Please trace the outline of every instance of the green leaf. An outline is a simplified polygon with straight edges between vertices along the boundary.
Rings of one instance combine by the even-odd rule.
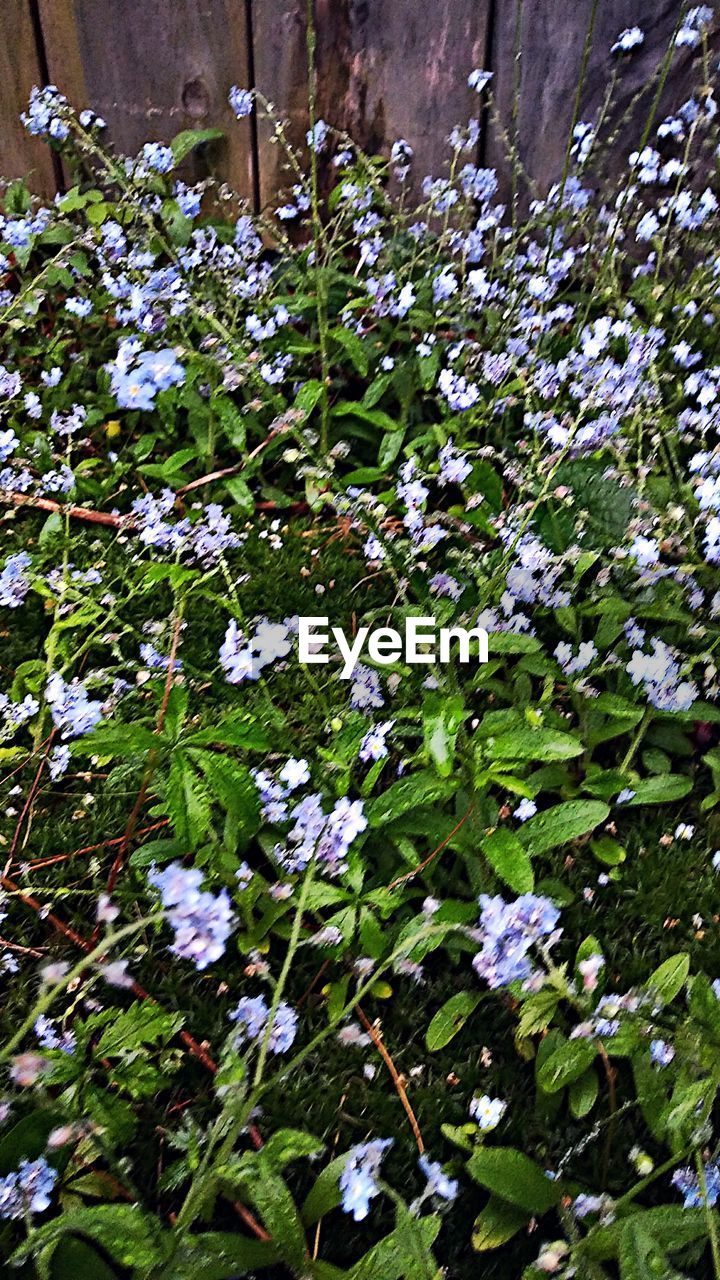
[[[703,974],[693,977],[690,990],[690,1011],[693,1018],[703,1029],[706,1036],[709,1036],[714,1044],[720,1044],[720,1003],[707,978]]]
[[[519,840],[535,857],[587,834],[609,817],[610,811],[607,805],[599,801],[576,800],[567,802],[535,815],[526,822],[518,833]]]
[[[534,884],[534,876],[529,855],[516,835],[506,828],[498,828],[488,837],[482,840],[481,847],[483,854],[495,872],[514,892],[521,894],[532,891]]]
[[[538,1084],[546,1093],[554,1093],[576,1080],[583,1075],[597,1055],[597,1048],[594,1042],[579,1038],[574,1040],[569,1040],[554,1051],[538,1070]]]
[[[339,1180],[347,1160],[347,1152],[330,1161],[321,1171],[315,1181],[303,1204],[301,1214],[302,1220],[306,1227],[312,1226],[320,1219],[341,1203],[341,1194],[339,1184]]]
[[[255,500],[251,489],[246,480],[239,476],[227,478],[224,483],[225,488],[235,504],[239,509],[241,514],[249,515],[253,513]]]
[[[216,726],[211,726],[185,737],[184,742],[187,746],[217,745],[235,746],[249,750],[268,751],[271,746],[270,739],[260,724],[250,716],[243,714],[221,720]]]
[[[368,353],[362,341],[354,332],[341,326],[337,326],[329,331],[329,335],[348,355],[355,370],[363,376],[367,375],[369,364]]]
[[[627,854],[625,849],[619,843],[608,836],[602,836],[591,842],[591,848],[595,857],[605,865],[613,867],[621,865],[626,860]]]
[[[220,803],[237,822],[242,824],[244,835],[248,837],[256,832],[259,825],[260,811],[258,792],[248,768],[225,756],[205,751],[198,751],[191,749],[190,753],[200,767],[211,790]]]
[[[666,1132],[666,1127],[664,1114],[668,1100],[667,1085],[662,1071],[658,1071],[652,1064],[647,1043],[632,1059],[632,1067],[636,1093],[646,1125],[657,1142],[662,1142]]]
[[[457,780],[439,779],[433,771],[425,770],[410,775],[395,782],[381,795],[371,801],[366,808],[370,827],[381,827],[410,811],[434,806],[438,801],[446,799],[453,793],[458,784]]]
[[[22,1243],[12,1256],[9,1262],[18,1265],[45,1248],[56,1245],[67,1236],[81,1235],[96,1243],[115,1261],[127,1268],[142,1267],[146,1270],[165,1261],[169,1252],[169,1236],[161,1231],[155,1219],[144,1212],[138,1204],[118,1205],[104,1204],[75,1210],[67,1210],[59,1217],[34,1229],[28,1239]]]
[[[180,1246],[169,1267],[163,1273],[163,1280],[224,1280],[233,1280],[241,1276],[252,1276],[254,1272],[280,1262],[277,1247],[272,1241],[268,1242],[248,1238],[236,1232],[206,1232],[186,1237]],[[84,1273],[77,1273],[71,1280],[85,1280]],[[95,1280],[93,1273],[87,1272],[87,1280]]]
[[[685,797],[692,789],[692,779],[683,775],[663,774],[636,781],[630,781],[629,786],[634,792],[633,797],[625,803],[622,807],[637,807],[643,805],[650,805],[671,803]]]
[[[137,867],[146,867],[156,863],[161,865],[174,859],[183,856],[185,849],[184,842],[176,839],[157,839],[148,841],[132,853],[128,861],[130,866]]]
[[[464,717],[464,704],[462,698],[456,695],[449,696],[430,695],[423,703],[422,717],[425,748],[439,775],[444,778],[449,777],[453,770],[456,739]]]
[[[655,1208],[644,1209],[604,1227],[595,1228],[581,1244],[581,1254],[595,1260],[604,1261],[618,1256],[621,1238],[632,1225],[645,1231],[657,1244],[660,1249],[675,1252],[707,1235],[707,1218],[704,1209],[686,1209],[679,1205],[669,1205]]]
[[[434,1015],[426,1031],[426,1047],[431,1051],[436,1051],[446,1046],[462,1028],[482,998],[482,994],[462,991],[450,997]]]
[[[400,424],[383,410],[367,408],[359,402],[353,402],[343,401],[334,406],[331,412],[333,418],[340,419],[347,417],[355,417],[381,430],[393,432],[397,430]]]
[[[61,536],[63,532],[63,521],[59,512],[53,512],[45,520],[38,536],[38,543],[41,548],[45,546]]]
[[[49,1133],[62,1122],[62,1112],[47,1109],[34,1111],[20,1119],[0,1140],[0,1176],[5,1176],[18,1167],[21,1159],[34,1160],[45,1154]]]
[[[304,383],[298,392],[295,401],[295,406],[308,415],[311,413],[323,395],[323,386],[321,382],[315,379],[311,379]]]
[[[249,1199],[258,1212],[265,1226],[280,1252],[282,1257],[293,1269],[302,1272],[306,1255],[306,1246],[304,1230],[291,1194],[284,1180],[276,1171],[263,1150],[255,1153],[249,1153],[218,1170],[218,1178],[233,1189],[239,1187],[243,1195]]]
[[[399,455],[405,436],[405,429],[402,428],[395,431],[388,431],[382,437],[378,451],[378,466],[381,470],[385,470],[393,464]]]
[[[491,1194],[490,1199],[475,1221],[472,1236],[472,1246],[478,1252],[485,1252],[498,1248],[506,1243],[528,1223],[528,1213]]]
[[[274,1167],[280,1170],[287,1164],[297,1159],[305,1157],[309,1158],[322,1152],[324,1144],[316,1138],[311,1135],[299,1130],[285,1128],[278,1130],[270,1136],[263,1149],[265,1158],[269,1160]]]
[[[668,1273],[668,1261],[651,1236],[640,1222],[631,1220],[624,1225],[619,1242],[619,1259],[621,1280],[655,1280]]]
[[[176,165],[181,163],[184,158],[194,149],[203,144],[223,138],[224,134],[222,130],[217,128],[209,128],[200,130],[185,130],[176,135],[170,143]]]
[[[665,961],[653,972],[646,985],[655,994],[657,999],[663,1004],[670,1003],[683,987],[688,977],[690,965],[690,956],[686,953],[678,953]]]
[[[495,738],[487,743],[487,752],[492,759],[515,760],[535,760],[543,762],[554,762],[574,758],[583,753],[584,746],[571,735],[550,729],[527,727]]]
[[[178,838],[187,840],[192,848],[197,848],[210,829],[210,796],[206,785],[197,775],[187,757],[181,752],[176,750],[173,756],[167,782],[165,802],[168,815],[174,827]]]
[[[113,1020],[103,1033],[97,1046],[96,1053],[99,1058],[119,1056],[125,1056],[139,1050],[143,1047],[157,1045],[169,1041],[184,1022],[184,1015],[180,1013],[171,1014],[150,1003],[136,1002],[123,1012],[113,1011]]]
[[[569,1099],[571,1114],[577,1119],[581,1119],[590,1112],[597,1098],[599,1089],[598,1076],[592,1067],[572,1083],[569,1092]]]
[[[162,738],[140,725],[116,723],[115,724],[99,725],[90,733],[72,743],[71,749],[73,754],[92,755],[103,757],[136,757],[161,746],[163,742]]]
[[[52,1255],[51,1280],[81,1280],[84,1276],[90,1280],[117,1280],[117,1275],[91,1246],[78,1238],[68,1236],[53,1249]]]
[[[559,1003],[560,997],[558,992],[549,986],[545,986],[540,991],[529,996],[523,1003],[518,1026],[518,1036],[526,1037],[546,1030],[550,1023]]]
[[[493,1147],[484,1147],[477,1150],[469,1160],[467,1166],[468,1171],[475,1181],[496,1195],[531,1214],[543,1214],[559,1202],[562,1194],[561,1184],[548,1178],[540,1167],[526,1155],[511,1148]]]
[[[440,1220],[436,1217],[428,1216],[419,1220],[412,1218],[407,1222],[407,1210],[403,1210],[406,1217],[392,1232],[366,1253],[348,1274],[348,1280],[418,1280],[419,1254],[425,1256],[427,1275],[436,1275],[436,1268],[431,1249],[440,1229]]]

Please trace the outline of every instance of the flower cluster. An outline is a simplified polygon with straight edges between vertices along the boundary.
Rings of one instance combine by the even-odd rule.
[[[34,1160],[21,1160],[18,1169],[0,1178],[0,1217],[7,1219],[22,1219],[32,1214],[45,1212],[49,1208],[58,1173],[44,1157]]]
[[[381,1192],[377,1181],[381,1164],[387,1151],[392,1145],[393,1139],[376,1139],[369,1142],[356,1145],[349,1153],[340,1176],[340,1188],[342,1196],[342,1207],[346,1213],[351,1213],[356,1221],[362,1221],[369,1213],[370,1201]]]
[[[234,1038],[234,1045],[239,1048],[248,1042],[260,1044],[267,1040],[268,1052],[275,1054],[286,1053],[291,1047],[296,1036],[298,1016],[295,1010],[285,1002],[280,1002],[272,1012],[263,995],[255,997],[243,997],[235,1008],[229,1015],[230,1020],[238,1026]]]
[[[492,988],[505,987],[516,981],[526,982],[534,977],[535,971],[531,963],[530,954],[540,943],[548,950],[560,935],[561,931],[556,928],[560,913],[553,901],[528,892],[509,904],[500,896],[480,895],[481,912],[479,930],[482,948],[472,961],[478,975]]]
[[[190,960],[198,970],[203,970],[222,956],[235,924],[231,901],[225,888],[216,895],[201,889],[203,877],[201,872],[193,868],[185,868],[175,861],[162,871],[152,869],[148,878],[151,885],[159,892],[164,912],[175,933],[171,950],[181,958]]]

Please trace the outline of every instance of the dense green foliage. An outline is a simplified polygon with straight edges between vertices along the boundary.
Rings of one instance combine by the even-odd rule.
[[[77,184],[46,209],[18,182],[6,188],[0,226],[1,761],[3,768],[3,1127],[0,1133],[0,1254],[19,1277],[166,1280],[264,1275],[337,1280],[573,1276],[597,1280],[720,1276],[716,1099],[720,1078],[718,895],[720,524],[719,212],[712,166],[718,135],[702,11],[680,20],[678,39],[697,48],[699,90],[670,118],[650,118],[621,183],[598,194],[602,125],[577,122],[563,180],[526,211],[498,204],[496,175],[476,166],[477,120],[454,132],[448,174],[425,182],[420,208],[406,196],[410,148],[398,142],[389,162],[366,158],[322,121],[313,123],[307,162],[290,150],[287,201],[257,218],[215,189],[188,189],[174,171],[209,135],[186,134],[125,161],[101,146],[101,124],[51,90],[34,92],[26,124],[62,148]],[[362,627],[404,629],[413,617],[488,632],[488,660],[422,665],[363,652],[348,680],[336,655],[323,665],[299,662],[296,620],[319,615],[351,637]],[[260,108],[259,95],[231,92],[238,115]],[[480,111],[490,88],[474,73]]]

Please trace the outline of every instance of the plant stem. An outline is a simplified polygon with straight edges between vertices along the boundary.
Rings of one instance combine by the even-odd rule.
[[[62,981],[48,989],[47,993],[40,998],[29,1015],[20,1026],[15,1034],[0,1051],[0,1062],[6,1061],[11,1055],[34,1025],[38,1016],[45,1014],[48,1010],[72,983],[90,966],[105,955],[119,942],[144,929],[147,925],[163,918],[163,912],[159,911],[134,922],[105,937],[93,951],[83,957],[65,976]]]

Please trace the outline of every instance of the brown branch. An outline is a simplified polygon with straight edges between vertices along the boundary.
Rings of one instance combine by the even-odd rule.
[[[296,1008],[299,1010],[309,997],[314,989],[317,983],[326,972],[331,962],[331,958],[327,958],[323,962],[308,986],[296,1003]]]
[[[99,842],[92,845],[83,847],[68,853],[56,855],[46,858],[37,859],[24,864],[33,869],[40,869],[67,861],[76,857],[97,852],[121,844],[126,838],[124,834],[122,836]],[[135,832],[136,839],[168,826],[169,819],[163,819]]]
[[[416,867],[393,880],[386,888],[391,889],[408,880],[413,878],[427,867],[434,859],[449,843],[472,814],[475,807],[473,802],[460,820],[444,840]]]
[[[238,463],[230,467],[215,471],[196,479],[181,487],[176,491],[178,496],[183,495],[216,480],[242,472],[255,457],[259,456],[274,439],[288,429],[288,423],[282,420],[279,425],[271,429],[267,437],[262,441],[243,459]]]
[[[360,1006],[356,1004],[354,1008],[358,1019],[370,1037],[375,1047],[385,1063],[408,1119],[420,1154],[424,1153],[425,1147],[418,1123],[406,1093],[404,1079],[398,1072],[390,1055],[382,1039],[382,1033],[378,1027],[370,1023]]]
[[[602,1043],[598,1041],[598,1051],[602,1061],[607,1083],[610,1115],[608,1130],[603,1155],[603,1186],[607,1185],[607,1179],[611,1152],[615,1131],[617,1107],[616,1090],[616,1072]]]
[[[27,507],[53,513],[57,513],[90,523],[117,528],[133,527],[134,521],[132,517],[116,515],[74,505],[64,505],[49,499],[3,490],[0,494],[0,502],[18,508]]]

